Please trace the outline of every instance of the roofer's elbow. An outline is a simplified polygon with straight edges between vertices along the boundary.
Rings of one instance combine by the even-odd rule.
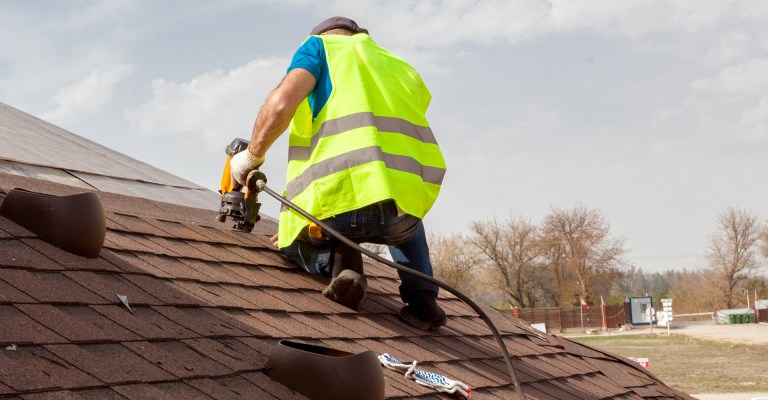
[[[279,91],[275,91],[270,94],[266,104],[268,112],[278,117],[286,115],[292,117],[298,105],[293,101],[293,97]]]

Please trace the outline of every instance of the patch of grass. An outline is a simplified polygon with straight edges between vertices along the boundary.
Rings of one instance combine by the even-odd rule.
[[[573,340],[620,355],[649,358],[650,363],[649,370],[666,384],[687,393],[714,393],[768,391],[768,345],[734,344],[696,339],[680,335],[665,336],[667,334],[647,335],[623,335],[610,337],[578,337]]]

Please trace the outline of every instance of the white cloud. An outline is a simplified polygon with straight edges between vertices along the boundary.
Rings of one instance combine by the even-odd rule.
[[[755,107],[745,110],[742,115],[741,122],[745,137],[749,139],[763,139],[768,137],[768,96],[762,96]]]
[[[616,0],[608,2],[601,0],[517,0],[481,0],[469,2],[461,0],[418,0],[391,2],[348,0],[324,1],[322,7],[317,7],[316,13],[324,15],[339,13],[352,17],[371,31],[372,36],[384,38],[398,47],[445,47],[460,43],[490,43],[500,40],[515,43],[553,33],[560,33],[583,29],[596,31],[612,35],[635,37],[669,31],[697,32],[716,25],[735,8],[746,9],[750,4],[711,2],[703,2],[695,0],[659,3],[628,0]]]
[[[682,136],[684,132],[693,133],[700,140],[706,137],[708,141],[722,143],[722,146],[738,143],[759,141],[768,137],[768,67],[768,59],[752,57],[745,60],[734,62],[702,78],[696,79],[690,83],[688,97],[677,106],[655,112],[654,122],[659,128],[669,127],[675,129]],[[708,151],[714,154],[722,151],[722,147],[708,147]]]
[[[714,64],[720,64],[733,62],[750,53],[753,39],[749,33],[741,31],[727,33],[721,36],[716,45],[709,49],[705,57],[706,60]]]
[[[716,2],[682,1],[667,3],[662,7],[652,2],[641,2],[629,0],[621,0],[608,2],[597,0],[578,1],[564,0],[552,0],[550,18],[553,28],[559,31],[568,31],[576,29],[592,29],[606,33],[634,37],[672,30],[681,30],[696,31],[714,25],[720,16],[722,10],[727,7]]]
[[[115,85],[133,72],[135,68],[132,64],[118,64],[94,70],[89,76],[64,88],[58,90],[54,98],[56,108],[43,114],[41,118],[59,122],[74,119],[81,116],[98,111],[112,100]]]
[[[440,48],[463,42],[490,43],[499,39],[508,39],[514,42],[543,30],[538,22],[546,19],[548,10],[544,2],[515,2],[499,0],[470,2],[462,1],[404,1],[400,2],[346,1],[331,2],[330,9],[337,9],[353,17],[362,25],[370,30],[374,38],[382,38],[393,47]]]
[[[135,108],[124,111],[124,115],[143,135],[173,135],[185,142],[203,141],[205,145],[219,146],[223,143],[227,143],[234,137],[248,138],[255,117],[268,92],[273,89],[285,73],[285,66],[290,63],[285,58],[272,60],[255,60],[246,65],[227,72],[217,70],[200,75],[187,82],[179,83],[159,79],[152,82],[153,97]]]
[[[74,10],[66,19],[60,22],[69,29],[82,29],[83,26],[94,24],[99,24],[110,23],[119,18],[135,6],[135,0],[98,0],[93,2],[86,7]]]
[[[124,65],[132,64],[125,55],[126,43],[116,41],[117,32],[122,32],[120,21],[128,10],[131,0],[99,0],[77,5],[73,2],[52,2],[45,6],[29,4],[22,6],[0,3],[0,61],[0,65],[6,68],[0,76],[0,93],[5,100],[30,112],[58,118],[64,117],[71,105],[62,104],[71,102],[66,96],[85,89],[86,84],[98,85],[98,80],[123,79],[109,75],[125,73]]]
[[[699,80],[693,83],[693,89],[706,90],[723,93],[738,94],[746,94],[759,95],[768,92],[768,59],[764,58],[754,58],[745,62],[729,66],[718,73],[716,76]]]

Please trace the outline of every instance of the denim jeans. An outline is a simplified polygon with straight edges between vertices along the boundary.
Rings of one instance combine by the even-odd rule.
[[[322,220],[327,225],[355,243],[371,243],[387,245],[394,262],[429,276],[433,276],[424,226],[420,219],[406,214],[399,216],[394,201],[388,200]],[[351,269],[363,274],[362,256],[360,252],[324,234],[321,238],[311,237],[304,231],[294,243],[283,250],[284,254],[292,261],[311,273],[334,277],[344,269]],[[409,303],[412,294],[419,290],[438,291],[438,286],[404,272],[397,271],[401,281],[400,294],[404,303]]]

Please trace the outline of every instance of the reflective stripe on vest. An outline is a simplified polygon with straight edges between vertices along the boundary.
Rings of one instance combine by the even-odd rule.
[[[300,146],[294,145],[289,147],[289,161],[296,160],[308,160],[311,153],[316,147],[320,139],[358,128],[371,126],[376,127],[379,132],[385,132],[400,133],[428,144],[437,144],[436,140],[430,128],[416,125],[406,120],[400,118],[375,116],[372,112],[364,112],[350,115],[327,121],[323,123],[319,131],[312,137],[310,146]]]
[[[340,171],[371,162],[383,161],[387,168],[419,175],[424,182],[440,185],[446,172],[445,168],[440,168],[424,166],[416,160],[410,157],[385,153],[377,146],[370,147],[351,151],[347,153],[321,161],[311,166],[299,176],[288,183],[286,189],[286,197],[290,200],[308,188],[313,181]]]

